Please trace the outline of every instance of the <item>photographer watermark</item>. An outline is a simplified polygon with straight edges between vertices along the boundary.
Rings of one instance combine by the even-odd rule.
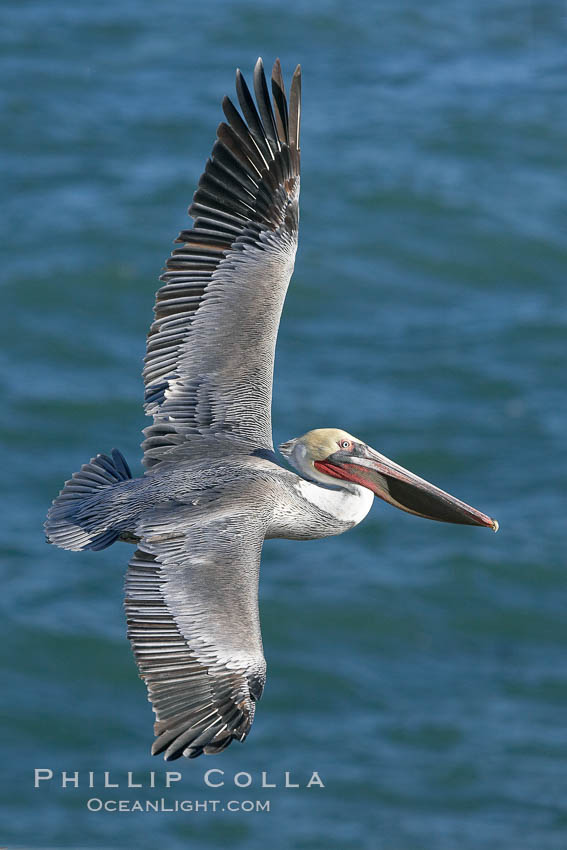
[[[131,789],[156,788],[160,787],[169,789],[183,780],[183,774],[178,771],[150,771],[145,774],[136,774],[132,771],[121,773],[114,771],[81,771],[77,770],[55,771],[50,768],[34,768],[34,788],[38,788],[45,784],[55,784],[62,788],[96,788],[113,789],[126,788]],[[258,787],[264,789],[284,788],[288,789],[326,787],[318,771],[314,771],[301,775],[288,770],[274,775],[264,770],[258,775],[245,771],[240,771],[231,775],[219,768],[211,768],[203,774],[203,784],[210,788],[220,788],[231,784],[238,788]]]
[[[82,789],[98,792],[112,790],[181,790],[184,776],[180,771],[150,771],[145,773],[130,771],[86,771],[72,770],[58,771],[46,767],[34,769],[33,788]],[[172,799],[166,795],[157,797],[118,799],[92,795],[85,801],[87,811],[100,813],[143,812],[199,813],[204,812],[270,812],[270,799],[223,800],[217,799]],[[303,772],[283,771],[277,773],[241,771],[230,773],[220,768],[209,768],[202,776],[202,784],[207,789],[248,789],[252,790],[279,789],[283,790],[325,788],[325,784],[318,771]]]

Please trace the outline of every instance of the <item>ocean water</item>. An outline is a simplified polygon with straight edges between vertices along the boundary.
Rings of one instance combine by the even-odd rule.
[[[3,217],[0,245],[3,317],[0,361],[3,512],[1,529],[2,715],[0,844],[12,848],[258,848],[314,850],[565,850],[567,837],[566,305],[566,216],[565,7],[559,2],[316,2],[256,0],[145,4],[122,0],[92,4],[25,0],[1,7]],[[300,248],[281,326],[275,375],[274,428],[277,442],[315,427],[340,426],[500,521],[501,532],[431,523],[377,503],[363,525],[340,538],[308,543],[270,541],[264,548],[260,596],[268,681],[250,737],[217,757],[167,765],[149,755],[153,718],[125,636],[121,588],[130,548],[121,543],[101,553],[67,553],[45,545],[41,522],[63,480],[95,453],[119,445],[139,474],[143,352],[157,278],[185,216],[238,65],[249,75],[258,55],[269,65],[279,55],[288,80],[297,61],[303,68],[302,194]],[[193,811],[88,811],[88,800],[133,800],[193,801]],[[208,787],[203,776],[211,768],[224,771],[222,787]],[[53,779],[34,788],[35,769],[53,770]],[[79,787],[62,787],[61,772],[78,773]],[[166,769],[180,771],[181,779],[165,789]],[[315,770],[323,783],[305,787]]]

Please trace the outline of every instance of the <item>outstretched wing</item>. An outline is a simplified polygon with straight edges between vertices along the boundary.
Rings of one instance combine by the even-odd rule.
[[[293,77],[288,108],[280,66],[277,60],[272,73],[273,110],[260,58],[253,73],[257,107],[239,70],[235,83],[242,116],[226,96],[222,104],[228,123],[219,124],[216,141],[188,213],[195,219],[193,229],[182,231],[161,279],[166,284],[157,292],[154,321],[149,331],[144,372],[146,414],[154,416],[154,424],[144,430],[144,464],[149,467],[165,458],[175,445],[198,443],[198,437],[235,440],[249,446],[272,449],[271,400],[275,346],[281,312],[294,263],[298,235],[300,78],[299,65]]]
[[[260,698],[265,680],[266,665],[263,655],[258,609],[258,581],[260,558],[267,519],[258,511],[254,514],[229,514],[213,507],[188,530],[183,516],[163,517],[144,527],[139,547],[129,564],[126,580],[126,609],[128,632],[141,677],[145,680],[156,717],[152,755],[163,752],[166,760],[220,752],[235,739],[243,741],[250,729],[254,715],[255,701]]]

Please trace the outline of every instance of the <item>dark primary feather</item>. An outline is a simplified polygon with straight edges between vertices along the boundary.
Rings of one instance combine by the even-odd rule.
[[[274,117],[270,101],[262,60],[259,59],[254,70],[254,89],[263,127],[273,153],[279,152],[280,148]]]
[[[278,136],[280,143],[289,145],[288,114],[287,103],[283,78],[279,61],[275,62],[272,75],[272,92],[274,103]]]
[[[144,462],[147,468],[168,457],[175,446],[197,444],[200,438],[235,441],[257,448],[272,449],[270,405],[274,352],[280,313],[293,267],[298,229],[300,73],[299,66],[293,77],[288,111],[280,64],[276,61],[272,75],[273,109],[261,61],[257,62],[254,74],[256,105],[241,73],[237,71],[236,90],[243,117],[227,97],[222,104],[228,123],[219,124],[216,141],[188,213],[195,219],[193,229],[182,231],[161,278],[165,285],[157,292],[154,321],[149,331],[144,372],[146,413],[154,416],[154,424],[145,429]]]

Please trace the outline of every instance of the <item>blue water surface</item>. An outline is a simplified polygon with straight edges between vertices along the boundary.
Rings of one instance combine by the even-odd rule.
[[[567,843],[566,398],[566,205],[565,14],[560,2],[341,2],[330,0],[171,2],[23,0],[0,9],[1,141],[5,189],[0,246],[3,318],[0,362],[3,505],[1,578],[2,736],[0,843],[11,848],[242,848],[246,850],[565,850]],[[281,327],[275,376],[274,427],[278,443],[314,427],[339,426],[499,520],[501,532],[431,523],[377,503],[361,527],[339,538],[309,543],[271,541],[264,547],[260,606],[269,680],[249,739],[218,756],[168,766],[149,755],[153,717],[125,637],[121,587],[130,549],[122,543],[100,553],[68,553],[45,545],[41,528],[46,509],[65,479],[94,453],[119,446],[140,474],[141,366],[157,278],[177,232],[187,225],[186,209],[213,141],[223,94],[232,94],[235,66],[250,74],[257,56],[280,57],[288,80],[298,61],[303,69],[301,248]],[[90,800],[219,801],[220,811],[94,812]],[[270,802],[270,811],[227,811],[232,801]],[[212,789],[203,780],[208,768],[224,770],[225,786]],[[53,780],[34,788],[35,769],[53,770]],[[79,773],[79,786],[62,788],[61,772]],[[180,770],[182,779],[165,789],[165,769]],[[305,787],[315,770],[325,786]],[[105,770],[118,788],[103,788]],[[127,789],[127,771],[142,789]]]

